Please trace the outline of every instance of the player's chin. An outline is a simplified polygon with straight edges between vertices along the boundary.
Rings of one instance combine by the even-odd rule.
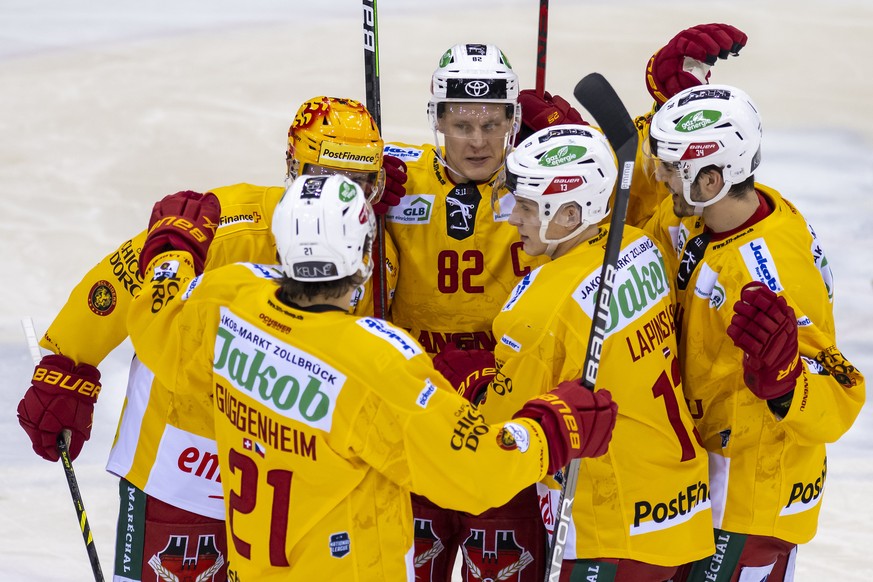
[[[538,256],[544,254],[544,249],[542,244],[538,244],[529,237],[525,236],[521,236],[522,250],[530,256]]]
[[[466,158],[463,165],[464,175],[469,179],[478,182],[488,180],[496,172],[497,167],[492,158],[485,158],[481,159],[475,158]]]

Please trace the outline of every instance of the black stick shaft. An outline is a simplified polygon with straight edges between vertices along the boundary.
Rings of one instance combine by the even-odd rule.
[[[56,444],[65,474],[84,540],[94,576],[96,582],[105,582],[100,565],[78,484],[69,454],[68,445],[69,431],[65,429],[57,437]],[[42,357],[32,318],[26,317],[21,320],[22,325],[34,365],[39,365]]]
[[[366,107],[374,119],[381,133],[381,104],[378,35],[378,13],[376,0],[363,0],[364,63],[365,73]],[[374,247],[374,266],[377,272],[373,278],[373,289],[374,315],[379,318],[386,318],[388,309],[385,258],[386,253],[385,236],[385,218],[381,215],[376,217],[377,225],[377,232]]]
[[[536,73],[536,82],[535,89],[538,96],[543,97],[545,90],[546,62],[547,54],[548,20],[548,0],[540,0],[539,9],[538,39],[537,48]]]
[[[84,541],[94,577],[96,582],[104,582],[104,578],[85,509],[76,477],[69,454],[67,443],[63,433],[58,435],[57,442],[57,447],[65,473],[73,504],[77,514],[79,525]]]
[[[574,91],[575,97],[595,118],[617,155],[619,168],[618,185],[615,196],[597,293],[597,302],[584,363],[581,383],[586,389],[594,390],[600,362],[610,304],[612,298],[618,258],[620,251],[638,140],[636,129],[628,112],[610,84],[599,73],[593,73],[580,80]],[[581,462],[575,458],[565,470],[563,487],[558,506],[558,513],[544,579],[548,582],[558,582],[569,532],[569,526]]]

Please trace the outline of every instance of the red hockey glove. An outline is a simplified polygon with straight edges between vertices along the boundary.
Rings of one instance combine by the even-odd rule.
[[[201,194],[193,191],[182,191],[165,197],[154,205],[149,222],[149,231],[141,252],[139,266],[140,274],[144,276],[150,262],[156,255],[169,250],[187,251],[192,255],[197,275],[202,272],[209,246],[214,238],[221,212],[219,199],[212,193]]]
[[[736,56],[746,43],[747,35],[735,27],[726,24],[714,23],[694,26],[679,33],[651,57],[646,68],[646,81],[647,89],[659,106],[674,95],[687,88],[707,83],[710,76],[708,68],[704,78],[700,78],[685,70],[685,58],[688,57],[709,66],[714,65],[719,58],[726,59],[731,55]]]
[[[551,392],[530,400],[512,418],[524,417],[534,419],[543,427],[549,447],[549,463],[548,472],[552,474],[567,465],[570,460],[583,457],[597,457],[606,454],[616,420],[618,407],[608,390],[603,389],[592,392],[581,385],[577,380],[563,382]]]
[[[407,173],[407,167],[404,161],[396,157],[385,155],[383,158],[383,168],[385,171],[385,184],[380,200],[373,207],[374,212],[378,215],[382,215],[387,214],[391,207],[397,206],[406,192],[405,184],[408,178]]]
[[[561,97],[547,92],[541,97],[537,95],[535,90],[528,89],[520,91],[518,100],[521,107],[521,126],[515,140],[516,146],[532,134],[547,127],[560,124],[574,124],[589,125],[582,117],[580,113]]]
[[[495,359],[492,352],[480,349],[466,350],[459,349],[454,343],[448,343],[443,348],[433,359],[434,367],[449,381],[459,394],[473,404],[478,404],[484,399],[488,385],[496,374]]]
[[[86,364],[76,365],[74,361],[64,355],[46,355],[35,368],[31,385],[20,402],[17,410],[19,422],[31,440],[34,452],[49,461],[57,461],[59,457],[56,441],[58,434],[68,428],[71,432],[69,451],[72,460],[79,455],[85,441],[89,440],[92,424],[94,404],[101,389],[100,372],[93,366]]]
[[[762,283],[755,281],[745,285],[741,291],[740,299],[734,305],[735,313],[727,330],[727,334],[736,346],[743,350],[744,381],[750,390],[759,398],[766,400],[777,398],[788,393],[794,388],[796,380],[803,370],[799,355],[797,322],[794,310],[788,305],[783,297],[777,295]]]

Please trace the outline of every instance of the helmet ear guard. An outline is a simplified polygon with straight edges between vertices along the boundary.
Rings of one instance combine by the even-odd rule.
[[[288,186],[274,213],[272,227],[282,268],[287,276],[301,282],[333,281],[358,274],[367,279],[373,270],[371,248],[375,231],[375,218],[371,206],[366,200],[362,188],[343,175],[319,176],[301,175]]]
[[[700,210],[717,202],[726,196],[730,187],[751,177],[761,162],[762,125],[758,110],[751,98],[742,90],[726,85],[703,85],[683,90],[667,101],[652,117],[649,145],[654,162],[678,169],[683,185],[683,196],[688,204]],[[701,171],[710,166],[719,167],[725,184],[716,196],[704,202],[691,200],[691,187]]]

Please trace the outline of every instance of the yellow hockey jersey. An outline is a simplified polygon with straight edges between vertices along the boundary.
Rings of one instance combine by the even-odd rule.
[[[533,267],[543,263],[543,259],[531,257],[524,252],[516,229],[507,222],[509,212],[499,216],[491,208],[492,184],[453,183],[438,159],[434,145],[414,146],[396,143],[386,145],[384,153],[405,160],[408,169],[407,194],[386,216],[386,227],[398,248],[401,268],[391,312],[393,322],[406,329],[432,354],[438,353],[447,342],[454,342],[462,347],[494,350],[491,323],[515,283]]]
[[[400,329],[373,317],[360,318],[337,310],[305,310],[285,305],[276,298],[278,272],[262,265],[237,264],[207,273],[185,285],[193,273],[189,254],[174,252],[159,256],[153,264],[179,271],[177,277],[146,283],[129,316],[130,335],[139,356],[167,384],[178,423],[192,432],[208,431],[214,419],[228,524],[229,578],[241,582],[291,580],[413,580],[413,538],[410,490],[449,508],[477,512],[508,501],[518,491],[544,477],[549,453],[541,427],[532,421],[510,423],[507,428],[486,425],[475,408],[451,390],[420,345]],[[179,289],[174,300],[154,302],[154,296],[167,297],[170,286]]]
[[[694,424],[683,399],[677,356],[673,295],[660,248],[637,228],[626,226],[624,232],[596,385],[610,390],[618,407],[618,416],[608,452],[602,457],[582,460],[565,559],[600,558],[625,558],[665,566],[677,565],[704,557],[714,552],[706,454],[694,433]],[[479,408],[490,423],[510,418],[527,399],[550,390],[557,383],[582,377],[608,229],[602,226],[598,235],[522,278],[494,320],[498,374],[490,385],[485,402]],[[553,530],[559,491],[554,481],[538,484],[546,529]]]
[[[626,216],[625,223],[640,228],[644,228],[647,222],[657,211],[663,199],[670,197],[670,193],[664,184],[657,181],[654,175],[654,165],[651,159],[645,154],[648,150],[649,128],[654,110],[646,114],[635,118],[634,122],[638,135],[638,145],[635,159],[634,170]]]
[[[135,358],[132,363],[123,411],[107,465],[108,471],[126,479],[150,495],[183,509],[218,519],[224,518],[214,443],[207,435],[181,430],[169,415],[166,391],[154,378],[153,374]],[[146,235],[145,230],[123,244],[93,268],[73,290],[67,302],[42,338],[41,345],[55,353],[63,354],[76,361],[97,365],[127,337],[126,317],[134,296],[141,291],[144,282],[138,272],[139,256]],[[220,198],[222,211],[216,235],[207,255],[206,270],[241,261],[272,263],[276,262],[276,250],[271,228],[273,213],[285,187],[263,187],[243,183],[211,190]],[[357,314],[372,314],[372,283],[356,291],[354,309]],[[395,286],[397,258],[394,244],[386,236],[386,274],[389,291]]]
[[[825,253],[813,229],[794,206],[773,189],[755,184],[774,209],[770,215],[752,226],[721,240],[709,233],[700,217],[675,218],[669,198],[646,228],[676,251],[676,277],[681,316],[680,353],[686,398],[710,458],[714,526],[733,532],[775,537],[794,543],[806,543],[814,536],[827,475],[826,443],[836,441],[853,423],[865,399],[865,379],[837,349],[832,309],[833,278]],[[743,383],[742,353],[726,335],[742,286],[757,279],[785,298],[798,318],[798,335],[804,370],[797,382],[790,409],[780,421]]]

